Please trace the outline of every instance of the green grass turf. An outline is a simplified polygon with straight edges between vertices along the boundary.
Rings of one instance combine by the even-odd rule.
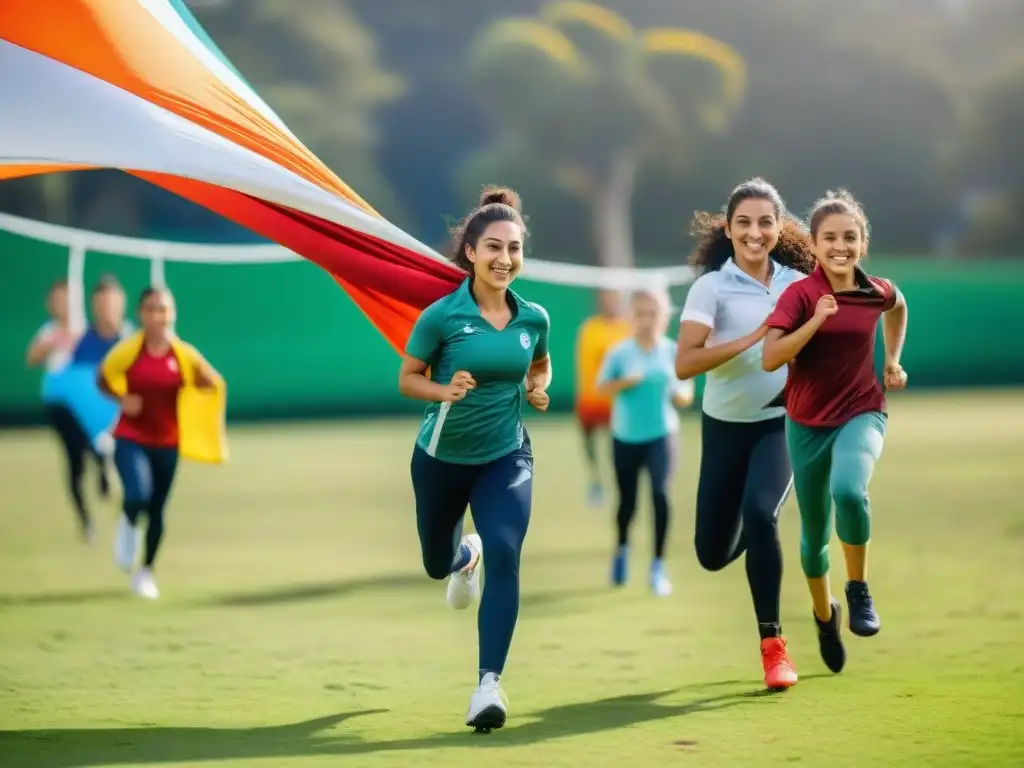
[[[646,589],[650,518],[646,505],[636,528],[632,583],[622,592],[607,588],[612,514],[585,506],[576,431],[564,416],[531,418],[538,464],[533,523],[525,548],[521,616],[505,678],[511,716],[504,731],[474,736],[462,723],[477,668],[474,611],[454,612],[444,604],[444,587],[421,574],[407,471],[412,422],[233,428],[233,463],[223,468],[183,466],[170,508],[168,534],[159,567],[162,600],[147,604],[131,598],[109,555],[115,509],[97,504],[102,536],[94,550],[79,543],[60,489],[56,447],[47,433],[9,433],[0,438],[0,765],[57,768],[106,765],[263,766],[505,766],[1023,765],[1024,756],[1024,511],[1024,400],[1018,392],[893,397],[889,439],[872,487],[875,515],[870,581],[885,625],[875,639],[847,638],[849,662],[842,676],[831,676],[820,662],[797,555],[798,520],[791,500],[781,518],[787,563],[783,622],[802,682],[784,694],[763,695],[756,633],[742,563],[714,575],[699,570],[691,545],[698,442],[697,419],[687,418],[670,555],[676,594],[658,601]],[[841,552],[833,540],[834,593],[842,590]]]

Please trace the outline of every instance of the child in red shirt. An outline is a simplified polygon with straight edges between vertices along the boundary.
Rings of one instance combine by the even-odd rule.
[[[866,581],[867,546],[870,535],[869,481],[882,449],[887,421],[885,397],[873,366],[877,322],[882,316],[886,358],[884,380],[887,389],[904,389],[907,377],[899,362],[907,326],[907,305],[893,282],[868,275],[858,265],[867,252],[868,224],[860,204],[844,191],[827,196],[816,205],[810,220],[812,246],[819,265],[810,276],[787,287],[766,323],[768,330],[763,350],[763,367],[770,372],[788,363],[789,372],[785,391],[787,440],[801,520],[801,560],[812,598],[822,658],[833,672],[840,672],[846,660],[839,632],[841,620],[840,604],[830,594],[828,549],[833,501],[836,508],[836,526],[845,556],[848,579],[846,586],[850,630],[861,637],[877,634],[881,626]]]

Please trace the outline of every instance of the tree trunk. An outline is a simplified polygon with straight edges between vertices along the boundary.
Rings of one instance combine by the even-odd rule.
[[[633,267],[635,263],[633,244],[632,213],[632,203],[639,158],[639,154],[635,147],[627,147],[617,151],[612,160],[608,172],[593,198],[592,211],[592,225],[597,254],[597,264],[607,267]]]

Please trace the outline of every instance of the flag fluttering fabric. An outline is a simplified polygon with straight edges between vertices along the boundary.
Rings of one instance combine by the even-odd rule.
[[[0,71],[18,74],[0,79],[0,147],[0,179],[62,171],[117,168],[203,206],[291,250],[328,271],[396,350],[401,351],[419,311],[457,286],[464,274],[432,250],[383,218],[315,156],[252,89],[208,37],[180,0],[0,0]]]

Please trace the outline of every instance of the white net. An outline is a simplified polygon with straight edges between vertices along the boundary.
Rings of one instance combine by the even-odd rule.
[[[177,242],[118,236],[57,225],[0,213],[0,229],[23,237],[66,247],[69,251],[68,274],[70,307],[76,314],[72,317],[84,316],[84,289],[82,284],[86,254],[91,251],[131,258],[149,259],[152,285],[165,284],[164,265],[168,261],[239,265],[276,263],[300,260],[300,256],[277,244],[237,245]],[[694,269],[688,265],[659,268],[611,268],[546,261],[530,258],[524,263],[522,277],[530,281],[592,289],[627,291],[654,288],[668,288],[689,284],[696,276]]]

